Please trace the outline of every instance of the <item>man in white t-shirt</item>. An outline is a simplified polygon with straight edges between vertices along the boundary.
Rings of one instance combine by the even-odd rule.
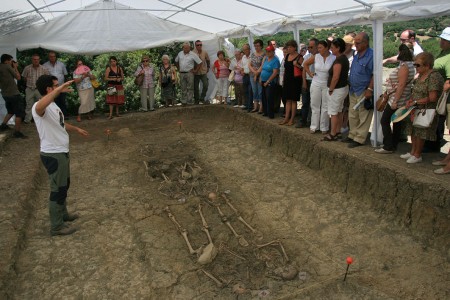
[[[80,128],[64,122],[64,115],[61,110],[54,102],[60,93],[73,91],[69,87],[73,80],[65,83],[59,86],[57,77],[50,75],[41,75],[36,82],[36,88],[43,97],[33,105],[31,110],[40,139],[40,154],[41,160],[49,175],[50,187],[49,208],[51,227],[50,232],[52,236],[59,235],[68,235],[74,233],[77,229],[64,223],[73,221],[79,217],[78,214],[68,214],[66,203],[67,194],[70,184],[69,153],[69,136],[66,130],[78,132],[80,135],[87,136],[88,132]]]
[[[50,75],[57,77],[60,85],[64,83],[65,78],[68,74],[66,67],[61,61],[57,60],[57,53],[51,50],[48,54],[49,61],[48,61],[42,65],[49,71]],[[61,92],[55,101],[55,102],[61,109],[67,120],[67,115],[66,94]]]
[[[424,51],[423,50],[422,48],[416,40],[416,33],[412,30],[406,30],[401,33],[400,38],[401,43],[411,43],[413,46],[414,53],[412,54],[415,56]],[[390,63],[398,63],[397,58],[398,54],[389,58],[383,60],[383,64]]]

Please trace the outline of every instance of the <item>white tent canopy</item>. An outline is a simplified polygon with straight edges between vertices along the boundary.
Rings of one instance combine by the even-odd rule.
[[[83,0],[56,0],[51,3],[47,0],[14,0],[2,4],[2,10],[16,9],[28,13],[38,14],[41,24],[37,24],[0,36],[0,47],[14,47],[20,50],[40,47],[68,53],[95,54],[114,51],[128,51],[159,46],[177,41],[194,40],[208,40],[220,37],[246,37],[252,35],[270,35],[280,32],[294,31],[298,35],[298,30],[302,29],[355,24],[372,24],[376,21],[382,23],[409,19],[429,17],[450,14],[450,0],[402,0],[398,1],[360,0],[320,0],[301,2],[294,0],[273,1],[269,0],[119,0],[123,3],[109,0],[101,1]],[[89,4],[80,9],[79,4]]]

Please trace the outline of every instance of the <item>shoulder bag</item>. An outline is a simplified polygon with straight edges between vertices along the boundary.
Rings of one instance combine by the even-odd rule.
[[[440,97],[437,102],[436,112],[440,115],[446,115],[446,111],[448,94],[450,92],[447,92],[443,91]]]
[[[139,75],[135,77],[134,81],[135,85],[139,86],[138,87],[142,86],[144,79],[144,75],[146,74],[139,74]],[[141,70],[143,70],[143,66],[141,64]]]
[[[299,67],[294,65],[294,77],[302,77],[302,69]],[[294,60],[298,62],[299,58],[300,60],[301,55],[297,55],[297,56]]]
[[[376,103],[376,108],[378,112],[383,112],[385,109],[388,102],[389,98],[392,94],[396,92],[396,89],[395,89],[388,93],[386,90],[382,95],[380,95]],[[406,84],[406,87],[412,81],[414,77],[413,78],[409,80]]]

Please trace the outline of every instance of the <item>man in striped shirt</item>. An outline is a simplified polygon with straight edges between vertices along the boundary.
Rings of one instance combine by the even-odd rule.
[[[38,101],[42,97],[36,87],[36,82],[38,78],[42,75],[49,75],[49,71],[44,67],[40,63],[40,58],[38,54],[32,54],[32,64],[25,67],[22,73],[22,77],[26,82],[26,88],[25,92],[26,96],[26,107],[25,111],[26,115],[25,118],[24,123],[27,124],[31,122],[32,116],[31,109],[34,103]]]

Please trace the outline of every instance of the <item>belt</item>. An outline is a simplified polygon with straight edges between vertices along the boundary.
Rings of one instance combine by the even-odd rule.
[[[181,72],[181,71],[178,73],[189,73],[189,71],[185,72]]]

